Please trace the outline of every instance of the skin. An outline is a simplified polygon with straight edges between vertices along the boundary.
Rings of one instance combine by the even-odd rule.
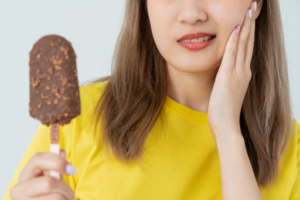
[[[168,96],[180,103],[199,112],[207,112],[210,129],[218,147],[221,169],[222,190],[223,200],[235,200],[242,199],[255,200],[262,199],[247,153],[245,143],[240,128],[239,120],[242,104],[252,75],[251,73],[250,64],[253,53],[255,26],[255,20],[261,11],[262,1],[258,2],[257,8],[254,13],[254,4],[247,0],[180,0],[176,1],[170,0],[148,0],[147,4],[153,37],[160,52],[165,59],[168,72]],[[181,36],[193,32],[207,32],[217,36],[216,40],[209,46],[202,50],[192,51],[182,47],[176,42]],[[241,24],[241,30],[237,33],[234,28]],[[252,11],[252,19],[248,15],[248,8]]]

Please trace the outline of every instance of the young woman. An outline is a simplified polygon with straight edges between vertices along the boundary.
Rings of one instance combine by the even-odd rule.
[[[20,163],[3,200],[34,199],[135,200],[214,200],[218,199],[231,200],[244,199],[251,200],[268,199],[293,200],[300,199],[300,125],[292,118],[287,67],[278,0],[260,0],[253,2],[246,0],[127,0],[124,22],[116,48],[111,76],[81,87],[80,90],[82,113],[67,125],[60,127],[60,143],[63,149],[60,156],[48,152],[49,140],[49,127],[41,125]],[[49,176],[49,170],[58,170],[64,179],[59,181]]]

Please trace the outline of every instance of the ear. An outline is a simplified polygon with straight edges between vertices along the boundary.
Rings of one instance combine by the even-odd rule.
[[[265,0],[256,0],[257,2],[257,9],[255,13],[255,19],[258,17],[261,11],[263,5],[263,1]]]

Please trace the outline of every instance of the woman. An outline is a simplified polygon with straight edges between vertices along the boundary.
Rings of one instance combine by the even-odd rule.
[[[10,184],[4,199],[26,199],[46,199],[52,197],[58,199],[81,199],[130,200],[141,199],[145,200],[220,199],[266,199],[295,200],[300,198],[300,125],[292,117],[288,77],[279,7],[277,0],[259,0],[255,2],[240,0],[175,0],[127,0],[125,17],[114,58],[112,75],[80,88],[82,113],[69,124],[60,128],[60,138],[62,150],[61,157],[47,152],[49,141],[49,127],[41,126],[25,154]],[[65,179],[59,181],[49,176],[49,170],[57,170]]]

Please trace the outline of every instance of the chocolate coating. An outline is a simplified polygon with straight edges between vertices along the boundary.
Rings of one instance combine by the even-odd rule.
[[[39,120],[44,124],[49,126],[51,124],[57,123],[61,125],[68,124],[71,120],[73,118],[79,115],[81,111],[78,81],[76,65],[76,55],[72,47],[71,43],[61,36],[55,35],[49,35],[41,38],[35,43],[30,53],[30,59],[29,63],[30,69],[30,99],[29,108],[30,116]]]

